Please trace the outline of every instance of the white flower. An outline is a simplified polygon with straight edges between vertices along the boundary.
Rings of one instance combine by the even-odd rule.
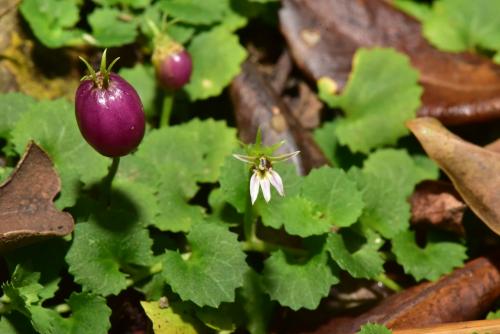
[[[269,202],[271,198],[271,185],[275,188],[280,195],[284,197],[284,189],[282,180],[279,174],[273,170],[271,161],[282,161],[287,160],[297,155],[300,151],[296,151],[285,155],[273,157],[259,156],[261,157],[248,156],[237,154],[233,154],[234,157],[239,160],[253,165],[253,173],[250,180],[250,194],[252,205],[254,204],[258,196],[259,190],[259,186],[262,191],[265,201]]]

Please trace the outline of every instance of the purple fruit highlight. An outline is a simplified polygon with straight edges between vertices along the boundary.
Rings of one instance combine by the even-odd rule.
[[[167,56],[161,61],[160,61],[156,67],[157,77],[163,87],[172,90],[176,90],[181,88],[189,82],[192,71],[192,60],[190,54],[185,50],[180,50],[182,51],[175,52]]]
[[[76,92],[75,105],[77,122],[83,136],[92,147],[105,156],[116,157],[127,155],[139,145],[144,135],[145,129],[145,117],[141,101],[135,89],[125,80],[115,73],[109,73],[109,79],[106,84],[102,84],[102,75],[99,71],[96,82],[90,78],[81,82]]]

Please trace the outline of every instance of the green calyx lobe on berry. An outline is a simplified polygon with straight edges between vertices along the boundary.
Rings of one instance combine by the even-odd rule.
[[[90,64],[83,58],[79,57],[81,61],[85,64],[89,72],[89,74],[82,77],[80,81],[89,80],[93,80],[94,86],[100,89],[107,89],[109,86],[110,75],[112,68],[115,64],[120,58],[119,56],[113,60],[108,67],[106,67],[107,59],[107,49],[105,49],[102,56],[100,66],[99,72],[97,74]]]

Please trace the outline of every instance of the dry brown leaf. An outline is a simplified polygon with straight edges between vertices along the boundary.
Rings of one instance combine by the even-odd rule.
[[[424,88],[423,105],[418,112],[418,116],[432,116],[438,118],[446,124],[455,124],[481,121],[500,117],[500,67],[494,64],[487,58],[474,54],[441,52],[430,45],[422,36],[420,23],[381,0],[284,0],[279,14],[281,28],[296,64],[311,80],[316,81],[322,77],[327,76],[336,82],[340,91],[346,83],[351,69],[352,58],[357,48],[378,46],[394,48],[409,55],[412,64],[421,72],[420,81]]]
[[[34,143],[30,143],[24,155],[10,178],[0,186],[0,251],[16,248],[26,244],[51,237],[67,235],[72,232],[74,224],[73,219],[69,213],[58,211],[53,204],[53,199],[60,190],[60,180],[54,169],[52,163],[46,153]]]
[[[487,334],[500,334],[500,318],[495,320],[483,320],[463,322],[445,324],[429,327],[412,329],[400,330],[393,331],[393,334],[469,334],[473,333],[480,334],[482,333]]]
[[[424,181],[417,185],[410,199],[411,209],[412,214],[410,222],[414,225],[430,225],[445,230],[451,231],[460,235],[464,235],[465,231],[462,224],[462,220],[466,206],[456,191],[451,183],[440,181],[432,181]]]
[[[441,167],[451,180],[457,190],[468,205],[495,233],[500,235],[500,154],[467,142],[448,131],[439,121],[433,118],[418,118],[407,122],[407,126],[417,138],[428,155]]]
[[[317,334],[355,334],[360,326],[368,322],[381,323],[392,329],[400,329],[415,328],[450,322],[473,320],[483,315],[500,295],[500,259],[494,258],[481,257],[467,263],[464,267],[459,269],[435,282],[425,282],[389,297],[374,308],[354,319],[334,319],[313,332]]]

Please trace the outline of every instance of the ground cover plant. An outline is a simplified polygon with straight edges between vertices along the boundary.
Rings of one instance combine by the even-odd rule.
[[[201,0],[23,0],[0,3],[0,27],[6,27],[0,46],[0,182],[0,237],[1,263],[0,333],[282,333],[311,332],[387,334],[404,322],[391,306],[412,314],[411,327],[484,318],[500,294],[500,274],[484,255],[498,249],[499,213],[498,144],[480,147],[498,138],[500,77],[497,65],[500,33],[496,1],[397,1]],[[416,291],[459,291],[466,282],[475,294],[462,303],[445,302],[439,318],[420,313],[426,298],[408,298]],[[374,318],[368,309],[391,295],[389,301]],[[468,259],[481,263],[482,272],[471,274]],[[465,141],[448,131],[441,122],[469,141]],[[343,323],[337,322],[339,315],[351,317]],[[457,277],[470,277],[456,287]]]

